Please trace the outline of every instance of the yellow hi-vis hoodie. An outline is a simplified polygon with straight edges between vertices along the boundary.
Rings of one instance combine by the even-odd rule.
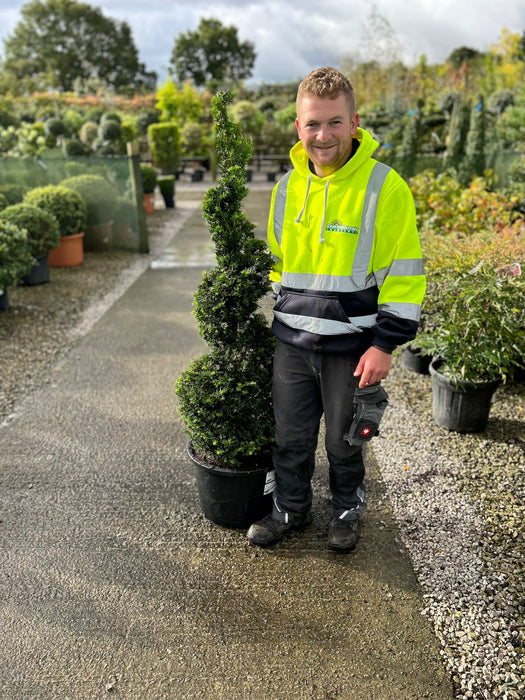
[[[378,144],[367,131],[358,128],[356,136],[359,146],[347,163],[331,175],[321,178],[310,170],[308,156],[300,141],[292,148],[290,155],[294,168],[283,176],[273,190],[268,228],[268,242],[275,261],[270,277],[278,295],[274,310],[273,332],[282,342],[327,352],[361,352],[373,345],[387,352],[415,337],[419,323],[421,303],[425,292],[425,280],[412,195],[406,183],[394,170],[372,158]]]

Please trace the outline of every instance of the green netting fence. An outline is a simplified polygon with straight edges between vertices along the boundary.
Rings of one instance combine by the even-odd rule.
[[[118,192],[117,204],[113,218],[112,248],[145,253],[149,251],[148,234],[143,203],[143,192],[138,155],[123,156],[91,157],[86,156],[65,158],[54,154],[45,154],[36,158],[0,157],[0,185],[18,184],[30,188],[50,185],[57,185],[67,178],[85,174],[102,176]]]

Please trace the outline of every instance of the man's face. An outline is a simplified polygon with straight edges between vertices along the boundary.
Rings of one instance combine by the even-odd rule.
[[[359,122],[359,117],[357,113],[352,114],[347,100],[342,93],[336,99],[322,98],[310,95],[302,97],[298,100],[296,125],[299,137],[311,161],[318,176],[323,177],[331,174],[341,167],[348,159],[352,150],[352,139],[356,132]]]

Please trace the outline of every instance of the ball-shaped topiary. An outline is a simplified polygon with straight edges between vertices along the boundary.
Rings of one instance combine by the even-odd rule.
[[[33,265],[35,261],[29,250],[28,238],[27,233],[24,229],[20,229],[12,223],[0,220],[0,290],[5,292],[7,288],[17,285]]]
[[[64,148],[65,153],[67,157],[77,157],[86,155],[86,149],[83,143],[76,139],[71,139],[66,142]]]
[[[145,163],[141,163],[140,166],[141,175],[142,175],[143,190],[145,194],[149,194],[153,193],[157,184],[157,174],[155,169],[151,166]]]
[[[25,185],[16,184],[5,184],[0,186],[0,194],[5,197],[9,205],[17,204],[23,201],[25,195],[31,188]]]
[[[104,141],[116,141],[120,138],[122,130],[120,123],[116,121],[112,120],[104,120],[100,125],[98,130],[98,134],[100,138]]]
[[[92,121],[86,121],[82,126],[79,132],[79,137],[82,143],[90,147],[91,147],[98,135],[98,126],[96,122]]]
[[[69,188],[58,185],[48,185],[30,190],[25,196],[24,202],[38,207],[48,212],[57,220],[61,236],[74,235],[84,231],[86,225],[87,213],[86,203],[81,195]]]
[[[81,195],[86,205],[87,213],[87,218],[86,222],[88,226],[93,226],[112,221],[117,204],[118,193],[114,186],[104,178],[102,176],[85,174],[65,179],[59,184]]]
[[[57,137],[63,135],[66,131],[66,127],[64,123],[61,119],[55,118],[50,118],[45,121],[44,125],[45,135]]]
[[[4,211],[0,212],[0,220],[15,225],[17,228],[26,230],[30,252],[35,258],[47,255],[49,251],[58,246],[60,239],[60,234],[58,224],[55,218],[48,212],[35,206],[22,203],[8,206]]]

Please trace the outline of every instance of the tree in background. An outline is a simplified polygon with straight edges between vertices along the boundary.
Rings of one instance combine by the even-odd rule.
[[[208,86],[214,91],[219,87],[229,83],[234,85],[240,81],[250,77],[256,58],[254,45],[251,41],[239,42],[237,34],[237,28],[233,26],[226,27],[219,20],[211,18],[202,18],[197,30],[179,34],[175,42],[171,57],[170,65],[180,82],[190,79],[197,87]]]
[[[104,16],[100,9],[74,0],[33,0],[22,7],[21,12],[22,19],[16,26],[13,34],[4,41],[4,60],[2,66],[4,83],[14,95],[30,91],[52,89],[63,91],[72,91],[76,80],[97,79],[104,85],[117,91],[128,89],[155,91],[156,74],[145,70],[144,64],[140,63],[129,25]]]
[[[176,86],[172,79],[168,76],[164,84],[158,88],[156,96],[156,106],[161,112],[161,121],[177,121],[181,126],[188,122],[199,122],[204,114],[204,104],[198,92],[187,80],[181,90]]]

